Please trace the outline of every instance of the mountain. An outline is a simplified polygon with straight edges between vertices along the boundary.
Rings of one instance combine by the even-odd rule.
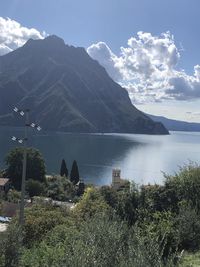
[[[42,40],[34,40],[30,39],[24,46],[6,55],[0,57],[0,125],[9,125],[18,126],[22,125],[22,119],[12,112],[13,107],[17,107],[22,109],[28,107],[31,111],[30,115],[32,121],[37,121],[44,129],[71,132],[114,132],[156,134],[168,134],[166,128],[159,122],[155,122],[132,105],[126,90],[112,80],[102,66],[88,55],[84,48],[76,48],[72,46],[65,45],[64,41],[56,36],[50,36]]]
[[[200,123],[196,123],[183,121],[180,121],[166,118],[166,117],[151,115],[147,114],[151,119],[155,121],[160,122],[170,131],[187,131],[196,132],[200,132]]]

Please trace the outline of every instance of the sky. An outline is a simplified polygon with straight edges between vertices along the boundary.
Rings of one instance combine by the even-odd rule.
[[[5,54],[21,46],[30,38],[39,39],[51,34],[55,34],[64,39],[65,43],[76,46],[85,47],[90,56],[99,61],[106,69],[109,75],[117,82],[128,90],[132,103],[141,110],[153,115],[161,115],[171,118],[189,121],[200,122],[200,21],[199,16],[200,0],[83,0],[2,0],[0,12],[0,55]]]

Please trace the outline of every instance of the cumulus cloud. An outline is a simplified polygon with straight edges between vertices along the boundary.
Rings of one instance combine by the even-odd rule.
[[[21,24],[16,21],[9,18],[4,18],[0,17],[0,55],[3,55],[14,50],[15,49],[23,45],[27,40],[31,38],[34,39],[41,39],[45,37],[47,33],[43,32],[41,33],[37,30],[33,28],[28,28],[21,26]]]
[[[104,66],[108,73],[114,80],[118,81],[122,79],[123,78],[118,67],[116,65],[117,60],[117,56],[112,52],[108,45],[104,42],[100,42],[96,44],[93,44],[89,47],[88,47],[87,51],[90,56],[98,61],[102,65]]]
[[[165,91],[168,96],[179,100],[190,100],[198,98],[200,98],[200,85],[199,74],[196,73],[196,70],[200,68],[200,66],[198,65],[194,67],[194,75],[192,76],[188,75],[184,72],[175,72],[173,76],[169,77],[169,86],[170,88]]]
[[[107,44],[102,42],[91,45],[87,50],[90,56],[95,59],[106,68],[109,74],[114,80],[118,82],[128,90],[131,98],[134,103],[141,103],[149,101],[161,101],[164,99],[175,99],[182,100],[200,98],[200,66],[198,65],[194,67],[194,75],[188,75],[182,70],[178,70],[177,64],[178,64],[180,57],[180,52],[175,43],[173,35],[169,32],[163,33],[159,36],[154,36],[150,33],[138,32],[136,36],[129,39],[127,43],[127,47],[121,47],[119,55],[114,54]]]

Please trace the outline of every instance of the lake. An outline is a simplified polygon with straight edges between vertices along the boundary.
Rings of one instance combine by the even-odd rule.
[[[34,134],[30,128],[29,139],[29,145],[39,149],[43,155],[45,160],[48,174],[59,173],[60,165],[63,157],[66,161],[69,170],[73,160],[76,159],[79,167],[80,173],[86,183],[92,183],[98,185],[111,184],[112,167],[121,168],[122,173],[122,177],[134,181],[139,184],[144,183],[163,183],[163,172],[170,174],[174,173],[182,166],[190,161],[200,163],[200,133],[186,132],[172,132],[167,136],[136,135],[134,134],[78,134],[56,133],[44,133],[40,132]],[[16,128],[0,127],[0,167],[4,168],[4,159],[9,150],[18,144],[10,139],[14,135],[18,137],[23,136],[23,130]]]

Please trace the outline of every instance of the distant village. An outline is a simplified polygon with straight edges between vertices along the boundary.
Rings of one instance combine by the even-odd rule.
[[[8,201],[3,201],[1,205],[0,214],[0,232],[2,232],[6,230],[8,224],[12,218],[12,217],[16,216],[19,211],[19,206],[20,198],[16,204],[16,202]],[[64,201],[53,200],[52,198],[43,196],[39,196],[33,196],[30,200],[30,198],[25,200],[25,208],[28,208],[35,204],[39,203],[46,204],[51,204],[52,206],[59,207],[66,207],[70,209],[74,208],[75,204],[72,200]],[[120,190],[120,188],[123,189],[123,187],[130,183],[129,182],[128,180],[121,177],[121,169],[117,168],[113,168],[115,169],[112,169],[112,180],[110,186],[112,188],[115,190]],[[8,194],[9,190],[12,190],[12,184],[10,179],[8,178],[4,178],[0,177],[0,196],[2,196]],[[82,194],[83,194],[85,186],[85,185],[82,178],[76,185],[76,187],[82,190]],[[54,179],[54,176],[50,175],[45,175],[48,180]]]

